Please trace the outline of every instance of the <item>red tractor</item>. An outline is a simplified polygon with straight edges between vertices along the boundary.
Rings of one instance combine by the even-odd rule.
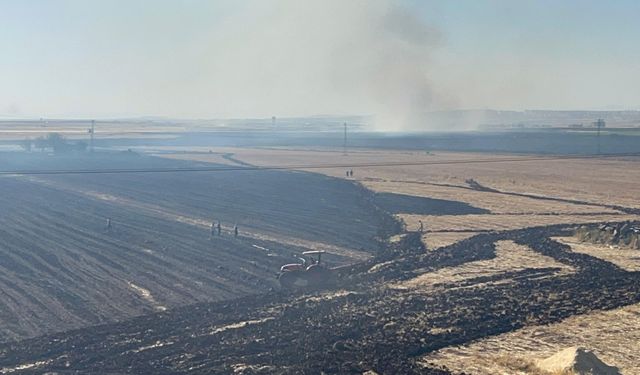
[[[307,251],[302,253],[305,256],[309,256],[310,261],[303,257],[298,258],[302,262],[283,265],[278,276],[279,283],[283,288],[288,289],[323,286],[330,284],[333,279],[333,271],[321,263],[321,257],[324,251]],[[317,254],[317,259],[312,258]]]

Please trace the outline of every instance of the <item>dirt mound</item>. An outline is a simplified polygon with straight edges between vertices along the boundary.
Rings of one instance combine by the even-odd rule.
[[[602,361],[592,352],[584,348],[578,347],[571,347],[557,353],[550,357],[538,362],[538,367],[543,370],[552,373],[587,375],[621,375],[617,367],[607,365]]]

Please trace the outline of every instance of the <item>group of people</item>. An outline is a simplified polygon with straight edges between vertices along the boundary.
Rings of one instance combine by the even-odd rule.
[[[221,224],[219,220],[217,222],[212,222],[210,228],[210,238],[214,237],[217,233],[218,237],[222,235]],[[238,226],[236,223],[233,228],[233,234],[235,238],[237,238],[239,233],[238,232]]]
[[[346,176],[349,177],[353,177],[353,170],[351,169],[346,171]]]

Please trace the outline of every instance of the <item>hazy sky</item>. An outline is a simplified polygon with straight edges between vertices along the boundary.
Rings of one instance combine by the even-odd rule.
[[[415,111],[462,108],[530,109],[640,109],[640,0],[601,1],[424,0],[402,1],[380,0],[257,0],[253,1],[171,0],[0,0],[0,115],[15,117],[108,117],[149,115],[193,118],[214,117],[259,117],[325,114],[370,114],[410,119]]]

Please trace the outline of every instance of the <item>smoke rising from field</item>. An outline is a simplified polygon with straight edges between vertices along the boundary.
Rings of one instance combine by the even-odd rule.
[[[210,88],[230,114],[257,113],[266,117],[271,115],[352,114],[372,115],[375,129],[388,130],[426,129],[427,124],[422,123],[424,113],[443,104],[442,96],[435,92],[429,81],[429,62],[431,53],[442,42],[439,33],[400,5],[389,0],[311,1],[282,0],[273,2],[259,3],[250,9],[226,20],[213,40],[207,81],[215,85]]]
[[[390,130],[424,130],[462,128],[464,123],[475,125],[484,122],[482,112],[459,112],[450,117],[429,111],[490,108],[502,110],[545,109],[637,109],[639,77],[634,35],[637,35],[636,5],[605,6],[595,2],[588,7],[540,2],[467,2],[462,6],[428,0],[190,0],[186,1],[122,0],[101,1],[63,0],[56,2],[13,2],[0,11],[0,44],[5,57],[0,62],[0,116],[34,118],[116,118],[155,116],[178,118],[279,117],[325,114],[374,115],[376,128]],[[591,26],[604,18],[616,20],[621,27],[604,32]]]
[[[88,2],[68,0],[68,8],[58,8],[43,4],[37,8],[46,25],[30,40],[28,28],[19,29],[22,40],[37,41],[37,45],[15,52],[17,60],[26,61],[13,69],[21,71],[3,77],[10,83],[0,88],[0,103],[14,103],[26,117],[114,117],[161,116],[177,118],[233,118],[329,115],[363,115],[373,119],[371,126],[381,130],[430,129],[434,121],[425,121],[422,115],[429,110],[455,107],[447,95],[435,89],[430,80],[431,56],[444,43],[440,32],[426,23],[416,10],[394,0],[279,0],[211,1],[163,2],[113,0],[109,2]],[[15,12],[5,15],[7,20],[30,15],[28,8],[16,7]],[[62,17],[73,8],[76,17]],[[30,51],[39,51],[35,57]]]

